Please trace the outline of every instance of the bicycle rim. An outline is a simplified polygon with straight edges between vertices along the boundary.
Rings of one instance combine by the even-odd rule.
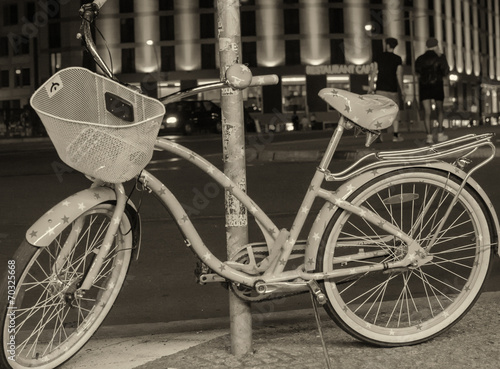
[[[490,225],[485,216],[485,205],[466,185],[438,235],[435,243],[430,250],[434,260],[415,269],[405,268],[367,273],[325,281],[324,285],[329,301],[326,308],[331,317],[346,331],[359,339],[382,346],[395,346],[419,343],[438,335],[461,319],[474,303],[479,295],[489,269],[492,254]],[[427,250],[431,240],[459,188],[459,183],[440,172],[427,169],[420,170],[410,169],[386,175],[362,186],[348,200],[355,204],[363,206],[379,215],[388,222],[396,225],[416,240]],[[318,259],[318,267],[326,271],[342,269],[351,270],[356,267],[384,263],[401,259],[406,255],[406,245],[400,240],[348,212],[341,211],[332,218],[322,241]]]
[[[111,245],[102,267],[89,290],[81,297],[73,292],[92,262],[102,243],[113,214],[114,205],[101,204],[88,211],[62,231],[48,247],[36,248],[25,242],[21,245],[15,257],[16,268],[20,268],[15,295],[15,336],[16,346],[15,361],[7,360],[13,368],[52,368],[61,364],[73,356],[90,338],[100,325],[110,310],[120,290],[129,266],[132,246],[132,236],[128,219],[124,216],[113,245]],[[54,262],[62,247],[72,232],[78,232],[78,236],[70,253],[63,265],[57,272],[53,272]],[[10,319],[6,319],[3,326],[3,338],[5,343],[9,335],[7,327]]]

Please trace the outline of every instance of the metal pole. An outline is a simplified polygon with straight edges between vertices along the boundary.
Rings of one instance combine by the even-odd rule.
[[[246,191],[245,143],[243,117],[243,102],[241,90],[226,88],[221,91],[222,127],[224,173],[242,189]],[[220,73],[221,79],[225,78],[226,71],[231,65],[241,62],[241,37],[239,0],[217,0],[219,53],[220,59]],[[229,296],[231,351],[233,355],[240,356],[252,351],[252,321],[250,304],[239,299],[231,290]],[[248,243],[247,213],[246,209],[233,195],[230,188],[225,192],[227,256],[232,256],[241,246]]]

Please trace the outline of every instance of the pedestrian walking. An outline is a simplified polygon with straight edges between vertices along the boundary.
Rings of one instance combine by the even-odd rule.
[[[402,63],[402,58],[394,53],[395,49],[398,44],[398,40],[391,37],[385,40],[385,51],[373,61],[377,64],[375,69],[377,76],[376,87],[375,92],[380,95],[390,98],[399,106],[401,106],[401,101],[404,100],[403,70]],[[401,113],[398,113],[393,124],[393,141],[395,142],[404,141],[399,131],[399,126]]]
[[[436,107],[438,124],[437,141],[442,142],[447,140],[448,136],[444,134],[443,123],[443,111],[444,89],[443,78],[449,74],[449,66],[445,56],[441,51],[439,47],[438,40],[434,38],[429,38],[426,43],[426,52],[417,58],[415,64],[415,69],[419,78],[419,98],[424,108],[424,117],[425,127],[427,134],[426,144],[433,144],[433,129],[431,122],[432,101],[434,101]]]

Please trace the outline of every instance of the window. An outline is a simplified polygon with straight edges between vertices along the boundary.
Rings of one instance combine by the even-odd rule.
[[[302,112],[305,111],[306,101],[306,91],[305,76],[283,76],[282,79],[283,112],[284,113]]]
[[[134,0],[120,0],[119,5],[119,9],[120,13],[133,13],[134,11]]]
[[[213,44],[202,44],[201,47],[201,57],[202,69],[214,69],[216,68],[216,64],[215,45]]]
[[[383,44],[381,39],[372,39],[371,44],[372,42],[372,60],[376,60],[382,54],[384,50],[383,48]]]
[[[28,68],[23,68],[21,69],[16,69],[15,74],[16,74],[15,79],[15,87],[19,87],[28,86],[30,85],[30,69]]]
[[[0,87],[8,87],[10,86],[9,77],[9,71],[7,70],[2,70],[0,73]]]
[[[202,8],[208,8],[213,9],[214,7],[214,0],[199,0],[199,7]]]
[[[8,38],[6,37],[0,37],[0,57],[4,57],[9,55],[8,40]]]
[[[334,64],[345,64],[345,46],[343,40],[344,39],[331,39],[330,41],[331,63]]]
[[[292,34],[299,34],[300,32],[299,14],[299,10],[297,9],[285,9],[284,12],[284,32],[289,35]]]
[[[26,3],[25,14],[26,17],[29,22],[33,22],[35,13],[36,12],[35,3],[30,1]]]
[[[286,40],[285,43],[285,64],[288,65],[300,65],[300,41],[298,40]]]
[[[384,34],[383,20],[382,11],[377,9],[371,9],[370,14],[370,23],[372,26],[372,34]]]
[[[175,2],[171,1],[159,0],[159,9],[160,11],[173,10],[173,3]]]
[[[408,42],[405,42],[406,54],[406,63],[407,65],[411,65],[411,61],[413,60],[412,49],[412,45],[410,41],[406,41]]]
[[[255,11],[245,11],[241,12],[241,36],[256,36],[256,24]]]
[[[61,69],[61,53],[59,52],[57,53],[51,53],[50,57],[51,59],[51,73],[53,74],[55,73]]]
[[[48,34],[49,40],[49,48],[60,48],[61,46],[61,32],[60,23],[51,23],[48,25],[49,33],[48,31],[49,35]]]
[[[10,37],[10,42],[13,48],[13,51],[14,55],[20,55],[29,54],[30,47],[30,42],[29,38],[26,37],[21,35],[16,34],[12,34],[8,36]]]
[[[173,46],[162,46],[161,49],[161,71],[167,72],[170,71],[175,71],[175,47]]]
[[[209,38],[214,38],[215,36],[215,31],[214,14],[212,13],[204,13],[200,15],[200,38],[204,39]]]
[[[173,16],[161,16],[160,19],[160,40],[171,40],[169,41],[175,40],[174,18]]]
[[[435,31],[435,27],[434,16],[430,15],[429,18],[429,37],[434,37],[436,36]]]
[[[344,24],[343,9],[339,8],[332,8],[330,9],[329,10],[329,21],[330,19],[329,29],[331,34],[343,34],[344,32]]]
[[[136,72],[135,63],[135,49],[131,48],[127,48],[129,49],[122,49],[122,73],[134,73]]]
[[[18,8],[17,4],[9,4],[3,6],[3,24],[6,26],[10,25],[14,25],[18,23]]]
[[[242,62],[249,65],[251,67],[257,67],[257,47],[256,42],[242,42]]]
[[[134,19],[132,18],[127,18],[125,19],[121,19],[120,30],[120,38],[122,43],[135,42],[134,27]]]

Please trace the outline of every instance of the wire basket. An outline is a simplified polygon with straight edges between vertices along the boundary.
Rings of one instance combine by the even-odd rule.
[[[40,87],[31,98],[31,104],[41,119],[62,161],[71,167],[85,174],[110,183],[120,183],[129,180],[138,174],[148,163],[152,157],[154,146],[165,110],[164,105],[157,100],[143,95],[112,80],[83,68],[71,67],[58,72]]]

